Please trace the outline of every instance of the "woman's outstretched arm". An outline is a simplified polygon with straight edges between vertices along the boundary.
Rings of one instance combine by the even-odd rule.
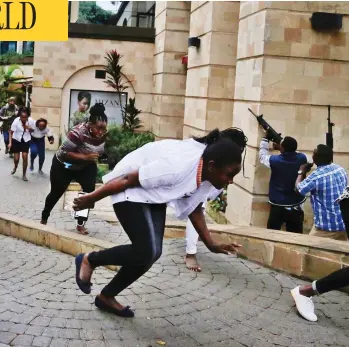
[[[122,192],[129,188],[140,186],[139,177],[139,170],[130,173],[117,178],[111,180],[93,192],[79,197],[74,199],[73,209],[76,211],[82,210],[88,208],[92,208],[97,201],[101,200],[106,197],[112,195]]]

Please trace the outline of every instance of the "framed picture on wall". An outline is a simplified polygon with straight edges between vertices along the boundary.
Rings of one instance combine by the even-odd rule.
[[[124,108],[127,102],[127,93],[120,93],[102,91],[84,90],[71,90],[70,93],[69,121],[68,125],[69,129],[80,123],[87,121],[89,117],[89,111],[94,104],[102,102],[105,107],[105,112],[108,118],[108,124],[114,124],[118,125],[122,124],[122,108]]]

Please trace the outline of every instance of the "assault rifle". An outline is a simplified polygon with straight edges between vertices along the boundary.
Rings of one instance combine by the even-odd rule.
[[[335,124],[331,122],[330,115],[330,111],[331,107],[332,106],[328,105],[328,116],[327,120],[328,124],[328,132],[326,134],[326,145],[333,149],[333,134],[332,129]]]
[[[280,144],[283,138],[282,139],[281,133],[277,133],[269,124],[263,117],[263,115],[257,116],[249,107],[248,109],[255,117],[262,128],[269,133],[270,137],[270,140],[275,143]]]

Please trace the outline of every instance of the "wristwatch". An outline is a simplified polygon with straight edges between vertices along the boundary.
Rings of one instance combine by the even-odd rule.
[[[298,173],[298,175],[303,175],[303,171],[301,170],[299,170]]]

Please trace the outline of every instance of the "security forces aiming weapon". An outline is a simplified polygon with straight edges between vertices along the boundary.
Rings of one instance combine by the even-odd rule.
[[[268,131],[269,137],[270,135],[270,140],[275,143],[280,144],[283,138],[282,139],[281,133],[277,133],[269,124],[263,117],[263,115],[257,116],[249,107],[248,109],[255,117],[262,128],[266,131]]]

